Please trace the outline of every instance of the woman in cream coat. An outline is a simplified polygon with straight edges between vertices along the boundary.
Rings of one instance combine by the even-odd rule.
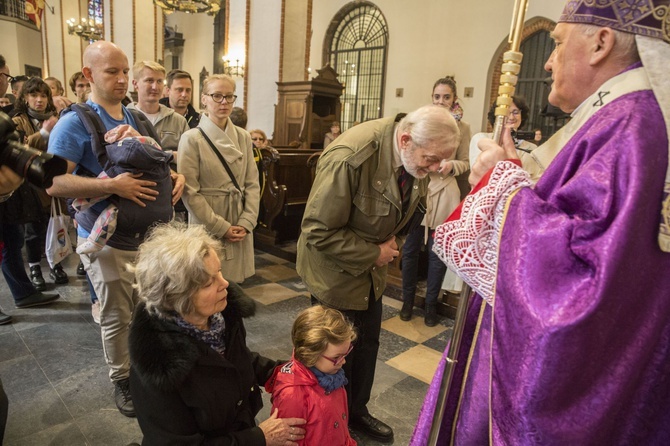
[[[427,243],[428,253],[428,266],[424,325],[431,326],[437,325],[437,299],[445,276],[446,266],[432,251],[433,232],[437,225],[442,224],[460,202],[460,193],[456,177],[469,169],[468,150],[471,133],[469,124],[461,120],[463,111],[457,100],[456,83],[453,77],[447,76],[436,81],[433,88],[432,101],[434,105],[448,108],[456,120],[461,134],[461,141],[459,146],[449,159],[442,160],[439,171],[431,173],[426,200],[426,214],[421,226],[417,227],[409,233],[403,246],[402,259],[402,273],[403,305],[400,315],[401,320],[407,321],[411,319],[418,278],[419,254],[423,245]]]
[[[178,168],[186,179],[184,202],[189,213],[189,223],[204,225],[209,232],[223,242],[223,252],[221,260],[222,275],[238,284],[254,274],[253,230],[257,222],[260,197],[258,171],[254,161],[251,138],[248,132],[234,125],[229,119],[235,100],[235,82],[229,75],[211,75],[204,80],[201,100],[206,109],[197,128],[189,130],[182,135],[178,150]],[[213,148],[225,159],[239,186],[238,190]],[[215,147],[210,146],[207,137]]]

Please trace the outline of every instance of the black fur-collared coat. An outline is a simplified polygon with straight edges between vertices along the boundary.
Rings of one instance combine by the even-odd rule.
[[[255,424],[254,417],[262,407],[260,387],[266,382],[277,363],[250,351],[246,345],[246,332],[241,318],[255,314],[255,304],[239,287],[231,283],[228,289],[228,305],[222,313],[225,320],[225,357],[221,356],[206,344],[183,332],[174,322],[148,313],[143,303],[135,311],[129,337],[131,368],[130,377],[131,391],[138,421],[144,435],[143,445],[266,445],[263,433]]]

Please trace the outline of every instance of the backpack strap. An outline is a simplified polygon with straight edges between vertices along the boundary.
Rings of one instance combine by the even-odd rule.
[[[92,149],[102,169],[104,169],[108,162],[108,159],[105,148],[106,143],[104,139],[106,131],[105,125],[100,117],[93,108],[86,103],[74,103],[64,110],[63,114],[70,110],[75,111],[90,136]]]
[[[127,109],[133,117],[137,126],[137,129],[140,134],[144,136],[148,136],[152,138],[160,145],[161,141],[159,136],[156,131],[153,125],[143,113],[137,110],[128,108]]]

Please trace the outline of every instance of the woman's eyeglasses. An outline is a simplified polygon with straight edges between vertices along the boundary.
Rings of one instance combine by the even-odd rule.
[[[224,99],[225,99],[227,103],[231,104],[234,103],[237,98],[237,96],[232,94],[228,95],[224,95],[220,93],[215,93],[211,94],[205,94],[203,95],[210,96],[214,102],[218,103],[222,103]]]
[[[335,366],[336,366],[342,363],[346,357],[350,354],[353,348],[353,343],[352,343],[346,353],[336,358],[331,358],[324,355],[321,355],[323,358],[329,361]]]
[[[256,137],[254,137],[250,138],[254,141],[265,141],[265,139],[264,138]]]

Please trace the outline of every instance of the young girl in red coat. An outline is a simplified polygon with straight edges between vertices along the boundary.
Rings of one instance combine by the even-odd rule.
[[[304,439],[296,443],[306,446],[316,446],[326,444],[334,446],[354,446],[358,443],[351,438],[348,429],[348,407],[345,386],[347,382],[342,367],[346,361],[346,356],[351,352],[356,335],[353,327],[339,311],[321,306],[313,306],[301,312],[295,320],[292,330],[292,340],[294,348],[292,360],[282,366],[276,368],[272,377],[266,384],[265,389],[272,394],[272,411],[279,410],[278,417],[297,417],[306,419]]]

